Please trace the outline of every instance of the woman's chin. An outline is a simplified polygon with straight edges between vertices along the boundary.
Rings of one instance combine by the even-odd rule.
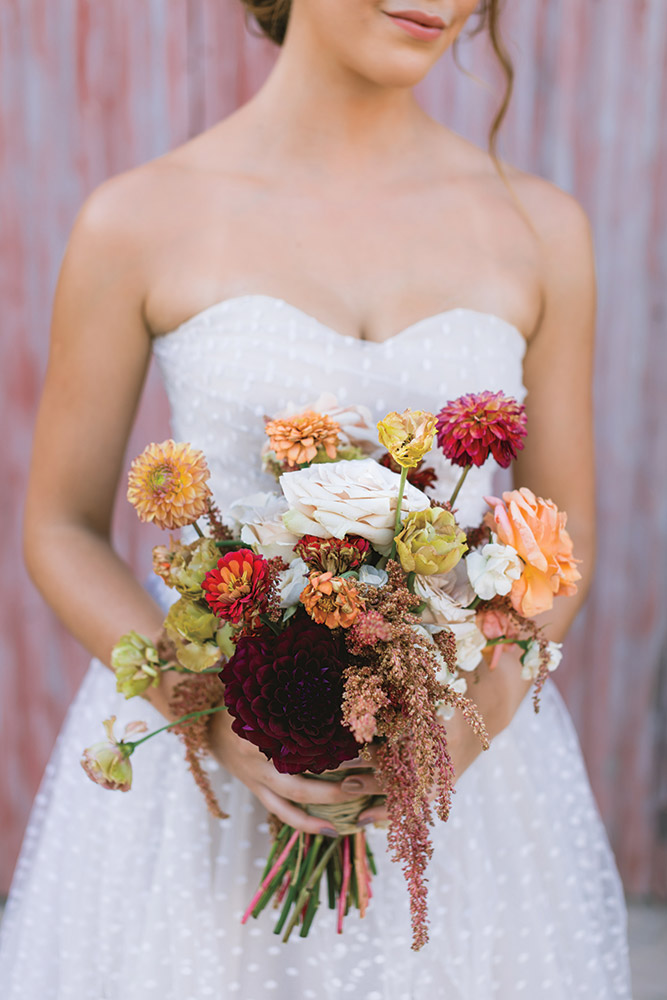
[[[370,61],[367,57],[360,65],[355,66],[357,72],[376,85],[390,89],[411,88],[420,83],[433,67],[437,59],[431,56],[427,57],[425,53],[413,52],[406,52],[404,48],[399,52],[396,46],[392,46]]]

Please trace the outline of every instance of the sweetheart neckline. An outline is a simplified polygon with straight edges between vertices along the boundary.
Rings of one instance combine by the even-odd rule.
[[[259,299],[281,305],[313,322],[321,329],[328,332],[341,340],[381,348],[413,331],[424,324],[459,313],[474,315],[493,319],[518,337],[525,352],[528,342],[517,326],[497,314],[465,307],[453,307],[425,316],[385,339],[381,341],[368,340],[342,333],[301,308],[280,297],[262,293],[247,293],[220,299],[189,317],[172,330],[168,331],[153,338],[153,346],[184,331],[199,320],[229,304],[237,304],[247,300]]]

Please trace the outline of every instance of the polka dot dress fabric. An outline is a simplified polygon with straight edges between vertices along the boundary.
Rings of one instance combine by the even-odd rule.
[[[286,946],[273,933],[274,914],[269,910],[243,927],[239,921],[261,874],[269,842],[265,811],[245,787],[209,760],[207,765],[228,821],[212,819],[184,763],[179,741],[168,733],[148,743],[134,757],[134,784],[130,793],[111,793],[92,784],[78,765],[82,749],[100,737],[102,719],[115,712],[119,727],[138,717],[157,729],[162,718],[141,698],[128,702],[116,693],[112,673],[94,659],[65,722],[34,807],[0,934],[0,996],[7,1000],[332,1000],[349,995],[361,1000],[520,1000],[630,1000],[624,904],[618,876],[591,793],[571,721],[551,681],[546,685],[538,717],[527,698],[510,725],[459,780],[449,823],[433,826],[434,855],[429,868],[430,943],[418,953],[412,951],[406,888],[400,868],[387,855],[385,832],[369,830],[379,869],[370,910],[363,921],[351,913],[340,936],[324,900],[308,939],[292,938]],[[382,345],[346,338],[281,300],[253,294],[216,304],[158,341],[155,348],[172,404],[174,436],[204,448],[211,465],[214,493],[223,510],[234,498],[273,486],[258,467],[264,414],[273,414],[290,402],[308,404],[324,391],[334,392],[341,403],[366,403],[377,420],[390,409],[435,408],[461,392],[500,388],[522,399],[521,364],[525,345],[518,331],[501,319],[469,310],[455,310],[423,320]],[[484,467],[467,480],[459,507],[464,524],[480,517],[479,497],[492,491],[492,468]],[[439,460],[440,488],[445,495],[456,473]]]

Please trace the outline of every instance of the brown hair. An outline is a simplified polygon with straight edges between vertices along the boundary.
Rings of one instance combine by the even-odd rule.
[[[500,16],[503,0],[482,0],[475,14],[478,20],[470,33],[471,38],[486,29],[492,47],[500,65],[505,79],[505,88],[502,100],[491,124],[489,135],[489,150],[497,165],[496,143],[499,130],[508,108],[513,88],[514,72],[512,63],[501,36],[500,27]],[[254,17],[263,34],[275,43],[281,46],[285,37],[292,0],[241,0],[247,12]]]

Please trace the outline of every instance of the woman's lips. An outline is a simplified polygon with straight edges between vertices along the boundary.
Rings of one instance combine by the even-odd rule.
[[[413,37],[422,40],[435,40],[439,37],[445,25],[441,19],[434,16],[426,15],[420,12],[402,11],[395,13],[386,12],[396,25],[400,27]]]

